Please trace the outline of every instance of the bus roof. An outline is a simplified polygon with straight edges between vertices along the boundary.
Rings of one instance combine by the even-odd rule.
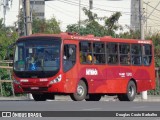
[[[81,36],[75,33],[68,33],[52,34],[43,34],[39,33],[37,34],[33,34],[29,36],[24,36],[19,38],[18,41],[22,39],[32,38],[37,37],[59,37],[63,39],[74,40],[78,40],[91,41],[95,41],[99,42],[97,41],[106,42],[112,42],[127,43],[141,43],[148,44],[152,44],[152,41],[150,40],[132,39],[116,38],[112,38],[111,36],[95,37],[95,36],[90,34],[85,36]]]

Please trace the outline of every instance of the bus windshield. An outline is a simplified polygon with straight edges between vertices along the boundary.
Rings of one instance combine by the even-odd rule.
[[[32,72],[45,71],[43,72],[52,71],[58,71],[60,66],[60,49],[61,41],[57,39],[51,38],[39,38],[35,37],[37,38],[29,38],[26,40],[21,40],[17,42],[16,47],[14,61],[14,71],[27,71]]]

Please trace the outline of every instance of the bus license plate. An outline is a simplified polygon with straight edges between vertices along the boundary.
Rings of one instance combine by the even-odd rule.
[[[38,87],[31,87],[32,90],[38,90],[40,88]]]

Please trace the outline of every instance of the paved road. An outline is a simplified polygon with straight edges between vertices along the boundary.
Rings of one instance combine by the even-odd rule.
[[[128,102],[110,101],[90,102],[83,101],[79,102],[67,101],[47,101],[43,102],[27,101],[23,100],[25,101],[1,101],[0,104],[0,111],[127,111],[160,111],[160,106],[159,102]],[[152,118],[152,120],[159,120],[156,118]],[[85,120],[89,120],[92,118],[88,118]],[[108,118],[109,117],[105,118],[108,119]],[[60,118],[63,119],[65,118]],[[60,119],[59,117],[58,119]],[[83,119],[85,119],[84,117]],[[99,119],[98,117],[97,119]],[[142,117],[141,119],[143,119]]]
[[[70,100],[69,97],[57,97],[55,101],[36,102],[32,100],[22,99],[17,99],[15,98],[11,100],[1,99],[0,102],[0,111],[160,111],[160,107],[159,98],[157,97],[152,98],[153,101],[149,100],[149,102],[147,101],[143,101],[139,98],[135,98],[137,99],[133,102],[122,102],[118,101],[112,97],[107,99],[103,98],[101,101],[97,102],[86,102],[88,101],[75,102]],[[41,120],[45,119],[46,120],[89,120],[127,120],[135,120],[135,118],[131,117],[127,118],[121,117],[116,118],[102,117],[97,118],[87,117],[75,118],[67,117],[62,117],[54,118],[56,117],[52,118],[35,118],[33,119]],[[150,118],[150,117],[145,118],[140,117],[136,117],[136,120],[160,120],[160,118],[154,117]],[[10,120],[16,120],[21,118],[13,118]],[[27,120],[29,119],[27,118],[22,118]],[[2,118],[5,120],[8,120],[8,118],[6,119]]]
[[[0,104],[0,111],[160,111],[160,103],[158,102],[126,102],[112,101],[114,102],[108,101],[90,102],[83,101],[79,102],[69,101],[47,101],[43,102],[27,101],[1,101]]]

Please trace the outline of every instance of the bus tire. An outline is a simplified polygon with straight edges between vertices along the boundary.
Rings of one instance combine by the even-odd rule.
[[[51,93],[47,93],[43,94],[46,96],[46,99],[55,100],[55,94]]]
[[[136,86],[134,82],[132,81],[131,80],[128,84],[127,89],[127,93],[126,94],[122,94],[118,95],[118,99],[121,101],[133,101],[135,99],[136,93]]]
[[[136,93],[137,89],[136,91],[136,86],[134,82],[132,81],[131,80],[128,84],[127,88],[126,101],[133,101],[135,99]]]
[[[33,97],[35,101],[46,101],[46,96],[43,94],[32,94]]]
[[[126,101],[125,98],[126,100],[125,95],[126,94],[119,94],[117,95],[120,102],[121,101]]]
[[[85,99],[87,101],[100,101],[101,97],[101,95],[95,94],[89,94],[89,98]]]
[[[76,89],[76,93],[71,94],[70,96],[73,101],[81,101],[85,99],[87,94],[87,87],[84,81],[80,80],[80,83],[79,81],[78,85]]]

